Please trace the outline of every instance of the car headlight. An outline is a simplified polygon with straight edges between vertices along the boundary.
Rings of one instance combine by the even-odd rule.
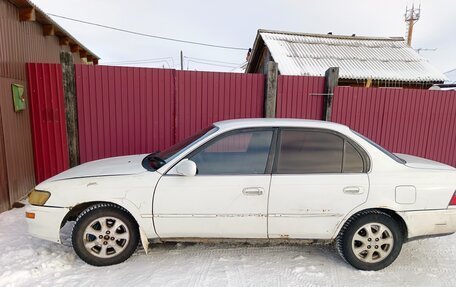
[[[43,206],[50,197],[51,196],[50,192],[45,191],[41,191],[37,190],[34,189],[28,196],[28,200],[30,204],[39,206]]]

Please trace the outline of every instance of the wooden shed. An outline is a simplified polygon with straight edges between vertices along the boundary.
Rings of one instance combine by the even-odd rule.
[[[315,34],[268,30],[258,30],[252,51],[246,69],[246,73],[264,73],[268,61],[274,61],[278,63],[279,73],[283,75],[316,76],[324,76],[327,69],[331,67],[339,67],[339,85],[347,86],[419,88],[427,89],[433,85],[442,83],[448,78],[432,65],[416,51],[406,43],[402,37],[371,37],[352,35]]]

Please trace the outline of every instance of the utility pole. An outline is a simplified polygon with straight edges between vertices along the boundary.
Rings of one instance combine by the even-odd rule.
[[[414,25],[420,18],[420,10],[421,10],[420,6],[416,10],[413,3],[411,9],[408,9],[408,7],[406,7],[405,18],[405,23],[406,21],[408,27],[407,32],[407,42],[408,46],[411,46],[412,40],[413,29]]]
[[[181,70],[183,70],[183,52],[181,49],[180,54],[180,58]]]

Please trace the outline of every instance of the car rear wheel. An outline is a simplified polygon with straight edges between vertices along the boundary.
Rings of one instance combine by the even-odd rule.
[[[354,216],[345,223],[336,241],[336,246],[342,258],[357,269],[366,270],[380,270],[390,265],[397,257],[401,251],[403,240],[403,233],[398,223],[389,215],[380,211],[371,210],[362,212]]]
[[[137,224],[130,214],[124,209],[116,205],[105,203],[101,203],[92,206],[83,211],[78,217],[72,233],[72,241],[74,250],[81,259],[87,263],[96,266],[104,266],[116,264],[123,262],[131,256],[137,248],[139,240],[139,233]]]

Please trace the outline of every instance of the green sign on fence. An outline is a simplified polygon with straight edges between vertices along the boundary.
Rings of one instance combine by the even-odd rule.
[[[16,84],[12,84],[12,90],[13,100],[15,112],[17,112],[21,111],[25,109],[25,101],[24,88],[22,85]]]

